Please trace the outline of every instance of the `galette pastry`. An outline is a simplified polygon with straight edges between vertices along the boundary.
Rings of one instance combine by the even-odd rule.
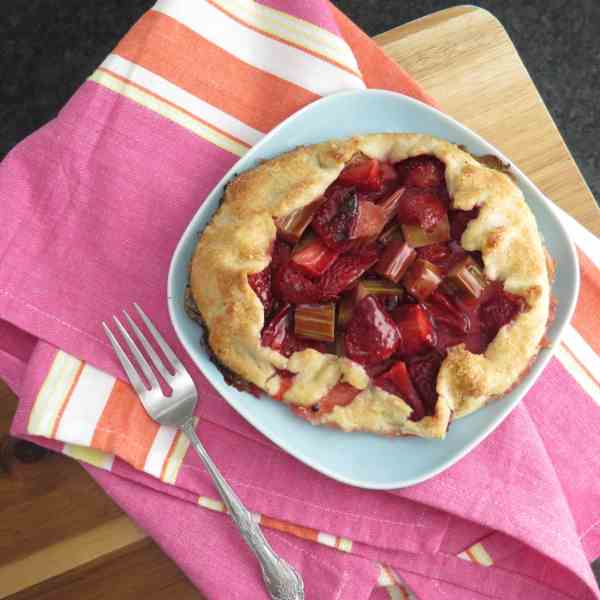
[[[240,175],[227,186],[222,204],[199,239],[191,265],[190,297],[203,323],[213,358],[238,380],[264,391],[312,423],[382,434],[444,438],[451,419],[468,414],[511,389],[525,373],[541,346],[551,311],[549,265],[536,222],[519,188],[499,163],[477,158],[450,142],[422,134],[394,133],[368,135],[303,147],[269,160]]]

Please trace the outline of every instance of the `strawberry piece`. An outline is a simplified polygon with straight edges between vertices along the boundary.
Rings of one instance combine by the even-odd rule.
[[[436,351],[421,357],[411,360],[408,364],[408,369],[412,382],[424,404],[426,413],[430,415],[434,413],[438,395],[436,390],[437,378],[442,361],[441,357]]]
[[[273,305],[273,294],[271,285],[272,275],[271,267],[269,266],[260,272],[248,275],[248,283],[261,301],[264,307],[265,314],[269,314]]]
[[[261,342],[263,346],[267,346],[287,357],[297,351],[304,349],[304,345],[298,341],[293,332],[293,314],[291,305],[287,304],[279,311],[263,329],[261,337]]]
[[[277,270],[288,262],[290,256],[291,250],[290,246],[286,243],[278,238],[276,238],[272,249],[272,254],[271,267],[274,274]]]
[[[385,162],[381,162],[380,165],[381,177],[383,185],[389,187],[393,185],[397,182],[399,177],[398,172],[395,167],[391,163]]]
[[[398,164],[397,167],[400,179],[404,185],[422,188],[435,188],[440,187],[445,184],[445,164],[434,156],[426,155],[422,155],[407,159]]]
[[[521,297],[500,289],[491,298],[481,305],[479,313],[483,328],[485,329],[491,340],[495,337],[501,327],[509,323],[517,317],[518,313],[522,311],[525,306],[525,301]]]
[[[470,221],[478,216],[479,212],[479,207],[476,207],[468,211],[460,210],[453,210],[449,212],[450,226],[451,238],[459,242],[469,222]]]
[[[359,206],[358,198],[355,192],[346,190],[335,189],[332,194],[318,211],[313,218],[312,227],[328,246],[339,251],[346,251],[356,243],[350,238],[358,216]]]
[[[367,296],[355,307],[352,318],[346,329],[344,340],[348,357],[353,360],[362,364],[370,365],[389,358],[396,350],[401,342],[400,334],[398,328],[393,320],[381,307],[374,296]]]
[[[435,264],[443,263],[451,256],[451,251],[447,243],[436,243],[431,245],[420,247],[417,251],[419,259],[420,258]]]
[[[319,283],[323,300],[331,300],[336,298],[346,289],[351,285],[366,271],[377,262],[378,257],[375,247],[364,247],[360,253],[355,253],[341,256],[325,274],[319,279]]]
[[[355,187],[361,191],[378,191],[382,185],[382,178],[381,169],[379,161],[375,159],[366,160],[352,164],[345,168],[340,174],[337,181],[342,185]]]
[[[443,326],[458,334],[467,334],[471,329],[471,322],[468,315],[462,311],[449,300],[447,296],[438,289],[430,295],[426,304],[433,317],[437,327]]]
[[[338,383],[323,397],[318,401],[317,405],[313,405],[313,411],[315,406],[320,414],[324,414],[332,411],[337,406],[345,406],[351,403],[360,392],[361,391],[347,383]]]
[[[280,380],[279,388],[277,392],[273,397],[278,400],[283,401],[285,393],[292,387],[295,375],[296,374],[286,370],[277,370]]]
[[[423,305],[402,305],[392,312],[392,317],[397,325],[401,335],[402,343],[399,349],[400,354],[407,356],[412,356],[421,354],[428,350],[436,344],[436,337],[433,326],[426,309]]]
[[[399,360],[391,369],[378,377],[375,381],[375,385],[390,393],[401,397],[412,407],[413,411],[410,416],[410,420],[418,421],[425,416],[425,409],[422,401],[414,387],[405,363]]]
[[[287,264],[280,266],[276,273],[273,285],[274,291],[277,296],[286,302],[293,304],[305,304],[315,303],[320,300],[321,293],[318,286],[306,276],[295,269],[292,263],[288,262]]]
[[[292,255],[291,261],[295,266],[299,270],[310,277],[318,277],[328,270],[338,257],[338,252],[329,248],[320,238],[312,237],[307,240],[306,243],[301,243],[294,251]]]
[[[385,207],[366,200],[360,200],[358,206],[358,210],[353,224],[352,224],[349,237],[352,239],[365,238],[376,238],[382,230],[388,219]]]
[[[325,353],[326,349],[325,344],[311,340],[301,340],[295,335],[294,330],[293,308],[290,304],[286,304],[278,311],[263,329],[261,336],[261,342],[263,346],[267,346],[287,357],[291,356],[294,352],[298,352],[308,348],[313,348],[318,351]]]
[[[346,383],[338,383],[332,390],[317,402],[311,406],[296,406],[292,405],[291,410],[298,416],[312,422],[316,422],[320,416],[332,412],[336,406],[345,406],[351,403],[361,391]]]
[[[415,188],[411,188],[406,190],[399,205],[397,213],[397,219],[401,224],[418,226],[427,231],[432,231],[438,223],[446,214],[446,207],[438,192],[429,190],[423,190]]]

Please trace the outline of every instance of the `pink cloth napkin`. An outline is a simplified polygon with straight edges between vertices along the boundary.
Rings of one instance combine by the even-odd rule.
[[[325,1],[262,2],[233,14],[234,2],[163,0],[141,20],[54,120],[16,147],[0,166],[3,224],[0,241],[0,373],[21,398],[12,433],[78,458],[120,506],[147,530],[209,598],[266,598],[257,568],[232,525],[213,503],[216,493],[194,454],[188,453],[171,431],[150,429],[121,381],[122,373],[98,324],[134,301],[141,302],[182,358],[185,354],[170,325],[165,302],[165,284],[169,261],[178,239],[200,203],[240,154],[277,122],[313,98],[351,87],[386,87],[429,100],[375,45]],[[188,358],[184,360],[203,396],[198,431],[212,456],[249,508],[260,514],[274,548],[302,571],[309,599],[393,598],[403,580],[418,598],[586,599],[600,597],[589,563],[600,554],[600,435],[599,388],[593,367],[600,364],[592,304],[600,299],[600,271],[594,262],[600,243],[565,216],[581,245],[583,289],[576,316],[557,354],[527,397],[494,434],[454,467],[424,484],[391,493],[355,489],[330,480],[289,457],[248,425],[218,396]],[[285,44],[288,60],[280,62],[271,52],[273,43]],[[55,392],[72,370],[72,385]],[[57,397],[69,399],[54,413]]]

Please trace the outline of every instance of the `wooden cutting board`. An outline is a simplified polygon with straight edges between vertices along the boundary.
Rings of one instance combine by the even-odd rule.
[[[121,600],[175,598],[179,600],[203,598],[179,570],[142,531],[135,526],[87,475],[76,462],[59,455],[48,454],[36,462],[28,463],[22,461],[37,458],[5,437],[4,449],[0,449],[0,598],[75,600],[107,597]],[[437,99],[442,109],[480,134],[504,152],[553,200],[595,233],[600,235],[600,215],[593,198],[504,29],[490,13],[474,7],[458,7],[431,15],[377,36],[375,40]],[[17,401],[0,381],[0,438],[8,432]]]

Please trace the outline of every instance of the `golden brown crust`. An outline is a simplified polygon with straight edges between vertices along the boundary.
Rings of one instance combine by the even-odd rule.
[[[365,430],[383,434],[406,434],[443,438],[452,415],[461,416],[481,407],[490,397],[500,395],[513,386],[536,354],[545,331],[549,307],[548,273],[542,245],[534,217],[525,202],[521,191],[505,173],[481,164],[469,154],[447,141],[420,134],[375,134],[303,147],[265,162],[235,179],[227,188],[222,205],[201,236],[192,261],[190,282],[193,297],[209,332],[208,342],[221,363],[273,395],[280,389],[276,368],[300,373],[284,396],[284,401],[305,406],[315,402],[339,381],[347,381],[362,391],[353,402],[317,419],[321,422],[348,430]],[[479,216],[470,222],[460,242],[468,250],[482,252],[486,275],[493,280],[503,280],[506,289],[527,299],[528,307],[512,323],[502,328],[483,355],[473,355],[462,347],[451,348],[440,370],[437,383],[439,397],[434,415],[415,422],[408,420],[410,409],[403,400],[370,385],[361,366],[349,360],[308,350],[294,354],[288,359],[260,343],[264,317],[262,304],[248,284],[247,275],[263,270],[270,261],[269,251],[277,233],[273,220],[306,205],[320,196],[357,152],[373,158],[395,162],[421,154],[433,154],[446,164],[446,182],[455,208],[467,210],[480,206]]]

